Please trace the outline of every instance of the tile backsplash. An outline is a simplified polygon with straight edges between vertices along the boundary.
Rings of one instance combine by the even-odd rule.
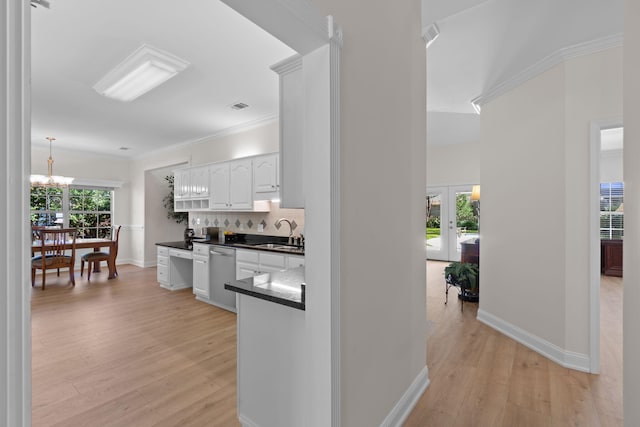
[[[304,234],[304,209],[281,209],[278,202],[268,202],[272,204],[270,212],[211,212],[201,211],[189,213],[189,226],[199,234],[201,228],[210,226],[223,228],[226,230],[238,233],[271,235],[278,236],[289,236],[289,227],[285,222],[277,227],[276,223],[278,219],[285,218],[291,221],[294,235]],[[263,231],[259,233],[258,228],[261,223],[263,226]]]

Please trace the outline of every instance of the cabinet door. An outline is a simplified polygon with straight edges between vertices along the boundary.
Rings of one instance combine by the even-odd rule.
[[[235,210],[240,209],[250,209],[253,207],[252,174],[252,162],[250,158],[241,160],[230,162],[230,185],[229,190],[230,208]]]
[[[190,169],[181,169],[174,171],[174,199],[181,199],[190,197]]]
[[[278,166],[278,154],[272,154],[264,156],[253,158],[254,200],[269,200],[277,196],[278,192],[279,182],[278,177],[279,173]]]
[[[197,295],[208,299],[210,297],[209,274],[209,267],[208,258],[193,257],[193,293]]]
[[[213,209],[220,210],[229,209],[230,202],[229,199],[229,182],[230,176],[229,174],[230,170],[228,162],[223,164],[213,165],[210,170],[211,182],[210,192],[211,194],[211,208]]]
[[[288,60],[283,61],[272,68],[279,74],[280,92],[280,160],[279,164],[280,170],[280,206],[287,208],[304,208],[304,185],[303,178],[304,140],[304,83],[301,57],[296,56]]]
[[[190,169],[191,191],[191,196],[198,198],[205,198],[209,197],[210,178],[209,171],[209,166],[203,167],[198,167]]]
[[[236,262],[236,280],[240,280],[252,277],[258,274],[259,270],[258,265],[253,263],[243,262]]]
[[[299,267],[303,267],[305,264],[305,260],[304,256],[295,256],[289,255],[287,258],[287,269],[291,269]]]

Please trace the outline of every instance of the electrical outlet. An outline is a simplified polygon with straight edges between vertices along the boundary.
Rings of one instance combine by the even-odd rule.
[[[199,225],[200,223],[200,218],[197,218],[196,220],[196,224]]]
[[[261,223],[260,222],[257,226],[257,232],[262,232],[260,233],[264,232],[264,225]]]

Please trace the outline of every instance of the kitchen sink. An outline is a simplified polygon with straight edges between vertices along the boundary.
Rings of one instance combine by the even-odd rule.
[[[260,244],[254,245],[254,247],[270,249],[287,250],[297,250],[300,248],[299,247],[291,245],[278,244],[270,243],[262,243],[264,244]]]

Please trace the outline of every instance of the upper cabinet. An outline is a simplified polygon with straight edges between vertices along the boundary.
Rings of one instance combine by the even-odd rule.
[[[252,185],[252,162],[250,158],[227,162],[211,165],[211,209],[216,210],[253,210]]]
[[[266,155],[249,157],[223,162],[174,170],[174,211],[200,211],[207,210],[224,211],[228,210],[249,211],[270,211],[270,200],[277,197],[279,184],[278,177],[278,152]]]
[[[279,76],[279,91],[280,105],[279,109],[280,131],[280,206],[284,208],[304,208],[304,189],[303,170],[304,148],[304,82],[302,68],[302,56],[296,55],[271,67]]]
[[[244,159],[233,161],[229,163],[230,171],[229,189],[230,209],[236,210],[241,209],[241,210],[252,209],[253,205],[252,176],[252,159]]]
[[[253,189],[254,191],[253,200],[270,200],[279,198],[279,186],[280,188],[279,176],[278,153],[266,155],[253,158]]]

